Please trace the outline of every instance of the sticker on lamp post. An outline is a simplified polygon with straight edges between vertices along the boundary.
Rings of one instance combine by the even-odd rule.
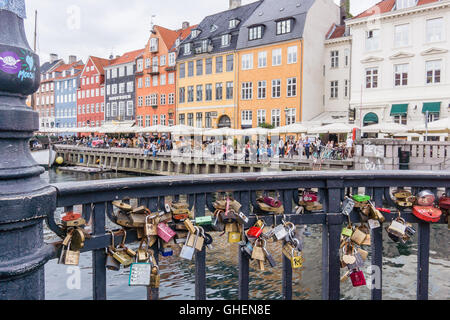
[[[6,73],[11,74],[16,74],[20,71],[22,66],[20,57],[16,53],[9,51],[7,51],[5,52],[0,53],[0,70]]]

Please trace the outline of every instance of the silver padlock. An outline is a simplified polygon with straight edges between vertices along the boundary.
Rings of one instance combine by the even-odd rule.
[[[188,260],[192,260],[195,251],[195,247],[198,239],[200,235],[200,229],[197,228],[197,229],[194,241],[193,247],[190,247],[185,244],[182,249],[180,253],[180,257]],[[190,237],[193,236],[191,233],[189,233],[187,239],[186,243],[187,243]]]
[[[273,234],[276,239],[279,240],[285,239],[288,234],[288,232],[284,224],[281,224],[279,225],[273,229]]]
[[[249,218],[243,213],[241,212],[240,211],[238,215],[237,213],[237,221],[241,224],[247,224],[249,222]]]
[[[151,269],[152,265],[149,263],[133,263],[130,268],[129,282],[129,286],[150,286]]]

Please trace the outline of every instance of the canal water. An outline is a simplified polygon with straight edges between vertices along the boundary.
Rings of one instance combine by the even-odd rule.
[[[416,296],[417,276],[417,236],[408,244],[395,244],[384,233],[383,256],[383,300],[414,300]],[[219,238],[219,233],[214,233],[213,250],[207,249],[206,261],[207,283],[207,299],[238,300],[238,244],[228,244],[225,236]],[[79,267],[58,265],[56,260],[49,261],[45,267],[46,299],[55,300],[92,300],[92,253],[88,252],[81,254]],[[305,233],[303,255],[305,259],[303,270],[293,270],[293,300],[321,299],[321,237],[321,226],[309,226]],[[161,282],[160,291],[160,299],[190,300],[195,298],[195,263],[178,257],[179,250],[175,250],[173,257],[160,257]],[[449,237],[447,226],[439,225],[432,225],[431,237],[429,293],[429,299],[450,300],[450,284]],[[250,300],[269,300],[282,299],[281,274],[281,245],[277,243],[268,243],[268,249],[277,261],[277,267],[273,268],[266,266],[266,271],[258,271],[251,263],[250,270]],[[107,298],[113,300],[146,300],[146,287],[128,287],[129,268],[123,268],[119,271],[107,271]],[[53,169],[42,176],[50,183],[124,178],[133,176],[120,173],[86,174],[62,172],[57,169]],[[370,291],[367,286],[354,288],[349,280],[341,285],[341,299],[350,300],[370,300]],[[47,242],[60,240],[46,228],[45,237]],[[371,264],[370,254],[365,267]],[[135,250],[138,244],[129,246]],[[111,223],[111,228],[118,228]],[[366,269],[362,269],[367,274]]]

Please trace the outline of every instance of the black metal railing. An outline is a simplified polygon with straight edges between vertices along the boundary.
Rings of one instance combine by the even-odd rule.
[[[256,218],[251,209],[256,206],[256,199],[259,192],[277,192],[284,205],[286,220],[298,225],[322,225],[322,299],[338,300],[340,296],[340,262],[339,253],[342,225],[347,222],[347,217],[341,213],[341,202],[348,194],[363,193],[371,195],[376,206],[395,206],[390,194],[390,188],[410,187],[414,193],[427,188],[435,193],[450,190],[450,173],[408,172],[389,171],[369,172],[314,172],[258,173],[137,178],[115,180],[63,183],[53,185],[57,190],[57,207],[69,210],[76,205],[82,205],[84,218],[88,221],[92,218],[92,232],[81,252],[93,251],[93,299],[106,299],[106,257],[105,248],[111,244],[111,235],[106,232],[106,217],[114,222],[113,208],[111,202],[118,199],[137,199],[138,204],[147,206],[151,211],[163,210],[168,196],[178,200],[181,195],[186,195],[190,207],[194,209],[195,217],[204,216],[207,209],[214,211],[212,204],[215,193],[232,192],[234,198],[242,204],[242,212],[249,216],[248,228],[256,222]],[[422,300],[428,299],[430,224],[416,218],[409,209],[399,211],[407,222],[418,223],[418,244],[417,299]],[[323,205],[323,212],[299,214],[294,213],[293,206],[299,203],[299,188],[310,188],[317,189]],[[195,299],[206,300],[206,269],[205,250],[195,253]],[[239,249],[239,299],[246,301],[249,297],[249,260]],[[371,230],[371,246],[372,264],[382,269],[383,248],[382,250],[383,227]],[[282,293],[284,299],[292,299],[292,272],[290,260],[283,256],[282,271]],[[60,235],[62,231],[55,222],[53,214],[46,221],[51,230]],[[371,291],[371,299],[382,300],[382,287],[372,286]],[[282,216],[257,216],[270,225],[275,221],[281,223]],[[137,233],[131,230],[127,233],[126,242],[131,243],[137,241]],[[158,298],[158,289],[148,289],[148,299]],[[360,215],[354,210],[350,215],[351,221],[355,223],[360,222]],[[385,214],[386,219],[385,223],[389,223],[397,214]],[[117,231],[116,244],[120,243],[122,234]],[[443,217],[439,223],[444,223]],[[55,248],[61,243],[55,243]]]

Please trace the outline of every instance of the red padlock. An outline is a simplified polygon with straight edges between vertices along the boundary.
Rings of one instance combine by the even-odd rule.
[[[439,206],[441,209],[450,210],[450,197],[443,195],[439,200]]]
[[[352,283],[353,287],[365,286],[366,285],[366,281],[363,272],[360,270],[353,270],[350,276]]]
[[[390,209],[380,208],[375,208],[381,212],[386,213],[391,213],[391,210]]]
[[[62,225],[66,228],[71,227],[77,227],[85,225],[86,223],[85,219],[83,219],[81,213],[67,212],[64,217],[61,218]]]
[[[256,239],[260,237],[262,233],[263,229],[264,228],[259,228],[254,226],[250,228],[247,233],[248,238],[254,238]]]
[[[302,197],[302,200],[305,202],[317,202],[318,200],[318,195],[312,192],[305,192]]]
[[[413,206],[413,208],[412,213],[418,218],[425,221],[430,222],[437,222],[439,221],[442,214],[441,210],[432,206]]]
[[[66,222],[69,221],[73,221],[78,219],[82,217],[83,216],[79,213],[69,212],[68,211],[65,215],[61,220]]]
[[[281,201],[275,199],[270,197],[264,197],[263,200],[263,202],[273,208],[280,208],[282,204]]]

